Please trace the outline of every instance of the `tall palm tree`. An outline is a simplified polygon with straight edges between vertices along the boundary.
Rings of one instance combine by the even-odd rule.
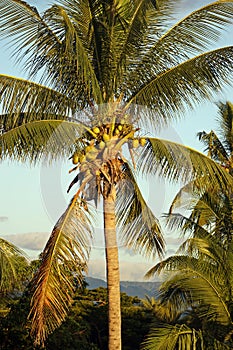
[[[140,127],[159,128],[184,112],[186,107],[193,107],[204,99],[208,99],[226,83],[233,66],[232,46],[206,52],[209,45],[215,41],[233,16],[233,1],[225,0],[217,1],[194,12],[167,30],[168,19],[174,14],[174,1],[122,0],[61,0],[40,15],[36,8],[20,0],[0,0],[0,15],[1,35],[12,38],[17,47],[14,52],[29,73],[29,81],[0,74],[0,93],[2,106],[1,125],[1,158],[11,157],[16,160],[38,162],[43,156],[49,161],[61,157],[71,156],[75,166],[72,170],[78,173],[72,182],[69,189],[75,184],[79,186],[66,211],[55,226],[43,253],[42,262],[34,279],[34,292],[30,317],[33,333],[37,342],[43,343],[47,335],[63,321],[72,298],[72,283],[68,269],[79,275],[80,271],[75,267],[87,263],[92,237],[93,201],[97,206],[102,198],[104,211],[104,227],[109,307],[109,350],[120,350],[121,344],[119,270],[116,228],[117,222],[122,244],[148,256],[155,254],[163,255],[164,243],[159,223],[147,205],[137,184],[135,170],[136,166],[145,174],[159,173],[170,179],[187,181],[202,175],[208,171],[210,182],[221,180],[222,186],[226,186],[232,180],[226,172],[212,161],[191,149],[170,142],[147,137],[140,131]],[[40,83],[33,82],[40,72]]]

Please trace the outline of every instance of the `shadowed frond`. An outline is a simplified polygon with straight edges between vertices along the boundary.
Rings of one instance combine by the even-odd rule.
[[[52,332],[55,328],[59,326],[66,316],[69,307],[72,301],[72,297],[75,286],[75,278],[81,283],[83,269],[85,269],[89,254],[92,237],[92,227],[90,214],[84,208],[76,195],[72,200],[67,210],[58,221],[54,228],[46,246],[42,254],[42,259],[41,264],[33,279],[32,286],[34,286],[34,292],[31,303],[31,310],[29,316],[31,323],[31,332],[35,339],[36,343],[43,343],[48,334]]]
[[[231,102],[227,101],[226,103],[219,103],[218,105],[219,111],[219,115],[217,119],[217,120],[219,124],[219,133],[221,136],[223,144],[227,152],[229,152],[229,155],[231,155],[233,151],[233,105]]]
[[[124,173],[124,179],[118,184],[116,212],[119,229],[120,238],[125,246],[135,251],[148,257],[157,255],[162,258],[164,251],[164,241],[159,223],[144,199],[135,179],[134,175],[128,164],[125,164]]]
[[[18,258],[23,256],[24,257],[25,256],[23,252],[21,250],[11,243],[10,243],[2,238],[0,238],[0,294],[4,294],[8,292],[12,291],[17,282],[17,272]]]
[[[23,124],[6,132],[3,132],[0,136],[0,159],[10,158],[14,160],[26,161],[28,160],[32,163],[42,159],[49,162],[56,159],[60,159],[64,157],[68,157],[73,152],[84,148],[84,142],[79,139],[81,135],[86,132],[85,127],[81,124],[60,120],[51,120],[39,120]]]
[[[228,189],[233,185],[232,178],[222,167],[212,160],[194,149],[169,141],[155,138],[148,138],[148,141],[141,154],[138,162],[139,168],[144,174],[158,174],[170,180],[177,181],[182,181],[186,182],[191,181],[197,178],[207,178],[208,183],[200,181],[199,182],[204,190],[210,183],[217,188],[223,188]]]
[[[222,84],[230,84],[233,65],[233,47],[230,46],[205,53],[188,60],[156,75],[151,75],[149,79],[137,89],[133,91],[131,96],[126,104],[126,109],[131,104],[135,104],[142,105],[149,108],[148,115],[152,123],[158,123],[158,125],[165,125],[170,119],[174,119],[174,115],[178,116],[185,112],[187,107],[192,108],[202,100],[209,99],[220,90]]]
[[[207,133],[204,131],[200,132],[199,131],[197,135],[199,139],[206,147],[204,150],[205,152],[207,151],[208,152],[208,156],[212,159],[220,163],[221,164],[225,164],[225,166],[228,162],[228,155],[226,150],[224,146],[217,136],[214,131],[209,131],[211,132]]]

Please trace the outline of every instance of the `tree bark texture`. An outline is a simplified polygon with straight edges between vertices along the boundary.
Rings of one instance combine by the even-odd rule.
[[[116,195],[114,187],[111,192],[108,196],[104,198],[104,225],[105,243],[106,265],[107,278],[108,296],[108,327],[109,331],[108,340],[108,350],[121,350],[121,318],[120,295],[120,273],[119,269],[118,248],[116,234],[115,204]]]

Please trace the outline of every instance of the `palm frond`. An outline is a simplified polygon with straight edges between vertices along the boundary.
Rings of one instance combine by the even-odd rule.
[[[19,262],[18,258],[21,257],[25,257],[24,253],[21,250],[11,243],[7,241],[2,238],[0,238],[0,294],[5,294],[13,290],[17,283],[18,282],[17,269]]]
[[[82,273],[85,268],[89,254],[92,237],[92,226],[90,213],[82,206],[76,195],[72,200],[68,208],[58,221],[54,228],[45,248],[42,255],[41,265],[36,273],[32,284],[34,293],[31,302],[31,308],[29,316],[31,323],[31,331],[36,343],[43,344],[47,335],[53,331],[58,326],[59,326],[66,316],[69,307],[72,301],[72,297],[75,287],[75,278],[80,283],[82,280]]]
[[[230,46],[205,53],[188,60],[162,72],[159,74],[151,75],[149,79],[137,89],[133,91],[131,96],[126,103],[126,109],[132,104],[141,105],[148,108],[148,117],[153,125],[164,125],[171,119],[184,113],[187,108],[192,108],[199,102],[210,98],[220,90],[223,85],[230,84],[231,80],[230,75],[233,65],[233,47]]]
[[[28,160],[33,163],[42,159],[49,162],[56,159],[61,159],[64,157],[68,157],[75,151],[80,151],[85,147],[84,142],[80,140],[80,136],[84,134],[85,130],[84,125],[77,123],[61,120],[51,120],[39,120],[23,124],[8,131],[4,132],[0,135],[0,159],[10,158],[14,160],[26,161]]]
[[[198,342],[203,343],[199,340],[202,340],[202,332],[191,328],[184,324],[178,325],[180,324],[173,325],[162,323],[157,322],[151,329],[146,339],[142,344],[142,350],[173,350],[177,349],[182,350],[189,350],[194,349],[192,345]],[[200,350],[205,350],[201,345]]]
[[[128,164],[125,164],[124,173],[124,179],[118,184],[116,212],[119,229],[120,237],[124,245],[129,248],[146,256],[155,256],[158,254],[160,258],[163,256],[164,250],[164,240],[162,234],[161,228],[158,221],[146,203],[138,186],[133,173]]]
[[[151,76],[158,74],[165,70],[177,65],[192,55],[196,55],[202,52],[217,41],[221,32],[225,30],[227,24],[232,23],[233,15],[232,16],[233,5],[232,1],[227,0],[225,1],[217,1],[200,8],[181,20],[172,27],[155,41],[144,55],[130,77],[130,81],[132,82],[132,86],[144,85],[146,81],[150,80]],[[136,72],[137,79],[133,79]],[[138,71],[140,75],[138,76]]]
[[[218,105],[219,111],[219,115],[217,119],[217,120],[219,124],[219,132],[223,141],[223,144],[227,152],[229,152],[229,155],[231,155],[233,151],[233,105],[231,102],[227,101],[226,103],[219,103]]]
[[[208,156],[212,159],[220,163],[220,164],[227,165],[229,156],[224,146],[217,136],[214,131],[209,131],[211,132],[207,133],[204,131],[200,132],[199,131],[197,135],[199,139],[206,147],[204,150],[205,152],[207,151],[208,152]]]
[[[0,123],[3,131],[7,131],[24,123],[34,120],[49,119],[68,119],[69,112],[74,109],[76,105],[64,95],[54,90],[33,82],[27,80],[0,74],[0,99],[2,110],[2,114],[0,117]]]
[[[217,188],[228,189],[232,187],[232,178],[222,167],[212,160],[194,149],[169,141],[155,138],[148,138],[148,141],[141,154],[138,163],[139,169],[145,174],[157,174],[161,175],[169,180],[180,182],[180,181],[187,182],[197,179],[197,178],[206,179],[208,183],[201,181],[199,183],[203,189],[210,183]]]

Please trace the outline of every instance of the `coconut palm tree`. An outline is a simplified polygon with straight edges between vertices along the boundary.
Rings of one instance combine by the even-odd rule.
[[[232,47],[226,47],[208,51],[209,45],[217,40],[222,30],[231,22],[233,14],[233,1],[225,0],[215,2],[192,13],[167,30],[167,25],[175,10],[173,1],[123,0],[61,0],[39,15],[36,8],[21,0],[0,0],[1,35],[11,39],[16,46],[14,52],[29,73],[28,80],[0,74],[1,118],[1,160],[9,157],[15,160],[37,162],[44,157],[49,161],[70,155],[75,166],[70,170],[77,173],[68,190],[75,186],[79,186],[67,209],[55,226],[43,253],[41,265],[34,278],[34,292],[30,317],[35,342],[43,343],[48,333],[61,323],[71,302],[73,288],[68,269],[77,275],[81,272],[75,267],[87,263],[92,238],[94,205],[100,205],[102,200],[104,211],[104,226],[109,308],[109,350],[120,350],[121,344],[119,270],[116,228],[116,222],[122,244],[148,256],[163,255],[164,243],[159,223],[145,201],[136,182],[136,169],[145,174],[154,174],[158,172],[169,179],[189,181],[208,172],[209,180],[227,187],[232,179],[222,168],[206,157],[195,151],[171,142],[148,137],[139,129],[151,127],[158,129],[183,113],[187,106],[191,108],[204,99],[208,99],[226,83],[233,66]]]
[[[218,206],[215,206],[216,202],[203,199],[201,203],[205,203],[203,216],[214,224],[214,226],[207,225],[201,226],[199,221],[193,221],[189,218],[174,215],[170,215],[168,223],[171,229],[178,226],[191,235],[181,246],[176,255],[169,257],[152,268],[147,274],[148,277],[161,272],[169,274],[161,287],[157,303],[157,309],[160,313],[153,327],[142,348],[146,350],[159,349],[176,349],[178,345],[180,349],[231,349],[233,329],[232,288],[233,244],[232,239],[228,239],[233,227],[232,216],[225,223],[225,230]],[[226,206],[221,208],[221,212],[228,212],[229,204],[226,200]]]

